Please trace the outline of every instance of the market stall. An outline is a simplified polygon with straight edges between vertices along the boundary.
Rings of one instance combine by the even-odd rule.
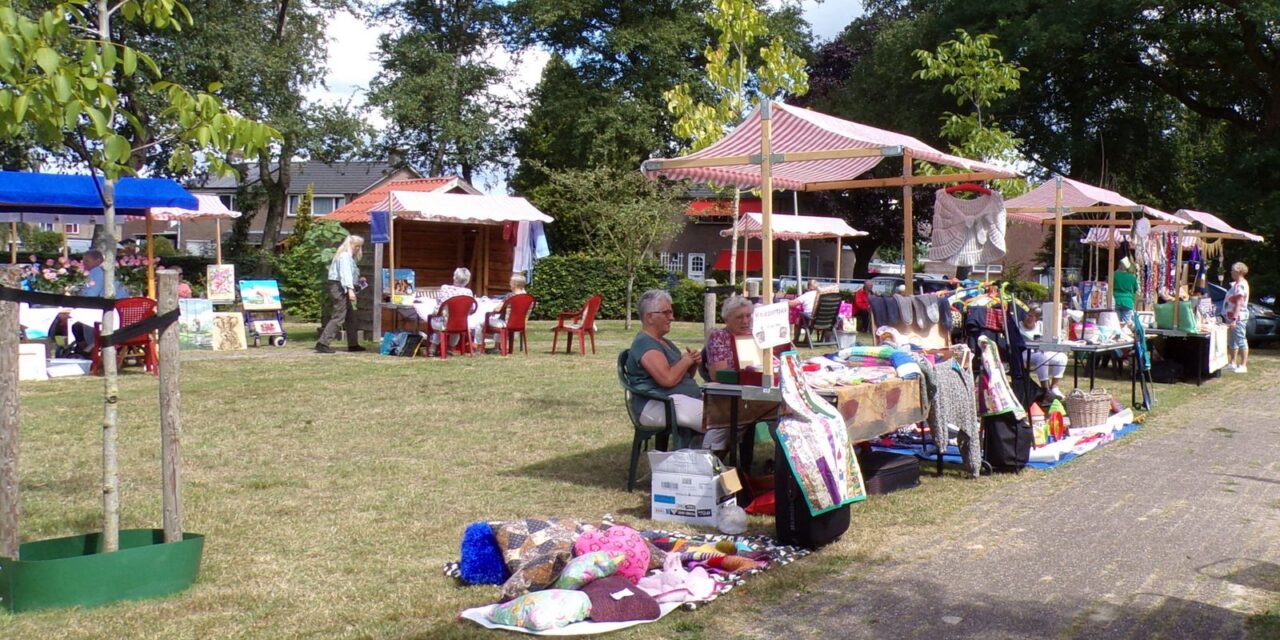
[[[154,297],[155,277],[155,265],[152,234],[152,221],[179,222],[201,220],[213,220],[215,224],[215,265],[222,265],[222,237],[221,224],[223,220],[230,220],[240,217],[242,213],[228,209],[217,195],[209,194],[195,194],[198,205],[193,209],[174,207],[160,207],[149,209],[146,218],[146,232],[149,264],[148,269],[148,297]]]
[[[798,215],[783,215],[774,217],[772,231],[774,240],[789,241],[836,239],[839,243],[843,238],[865,236],[867,232],[855,229],[839,218]],[[736,235],[746,238],[762,238],[764,229],[763,213],[748,213],[739,218],[736,228]],[[836,251],[836,286],[840,281],[840,266],[841,250]],[[735,228],[720,231],[721,237],[732,237],[735,233]]]

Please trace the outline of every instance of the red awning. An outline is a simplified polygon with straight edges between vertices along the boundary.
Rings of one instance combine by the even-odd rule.
[[[739,251],[737,255],[737,262],[735,271],[741,271],[743,268],[743,263],[745,258],[747,271],[752,272],[758,272],[762,270],[762,264],[761,251],[757,250],[752,250],[748,251]],[[723,250],[719,254],[711,270],[728,271],[731,259],[731,250]]]
[[[728,217],[732,215],[733,201],[731,197],[723,199],[696,199],[690,202],[686,212],[687,216],[721,216]],[[760,213],[762,209],[761,201],[756,198],[739,198],[739,214],[754,213]]]

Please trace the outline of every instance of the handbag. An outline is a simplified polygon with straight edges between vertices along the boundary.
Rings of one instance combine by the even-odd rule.
[[[1200,333],[1200,328],[1195,309],[1190,301],[1178,301],[1178,320],[1175,328],[1174,317],[1174,303],[1159,303],[1155,305],[1156,327],[1162,329],[1175,329],[1189,333]]]

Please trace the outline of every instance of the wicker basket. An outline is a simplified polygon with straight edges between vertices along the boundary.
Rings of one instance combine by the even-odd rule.
[[[1105,424],[1110,414],[1112,396],[1106,390],[1102,389],[1087,391],[1075,388],[1065,400],[1065,404],[1072,428],[1084,428],[1097,426]]]

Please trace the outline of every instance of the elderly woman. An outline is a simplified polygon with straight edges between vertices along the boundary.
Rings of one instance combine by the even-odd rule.
[[[664,336],[670,331],[673,320],[672,299],[666,291],[653,288],[642,295],[638,304],[642,328],[633,341],[626,362],[626,373],[632,386],[640,390],[670,398],[674,401],[677,426],[703,432],[701,389],[692,376],[702,360],[700,352],[687,349],[683,352]],[[666,425],[664,402],[635,396],[641,424],[650,427],[661,427]],[[722,451],[727,448],[727,430],[719,429],[706,434],[703,441],[703,446],[714,451]]]
[[[753,304],[744,297],[736,295],[726,299],[721,306],[721,317],[725,324],[724,328],[717,329],[708,336],[705,353],[708,378],[713,381],[717,372],[724,370],[735,370],[739,368],[736,350],[736,337],[750,337]]]
[[[1228,342],[1228,361],[1227,370],[1237,373],[1247,373],[1248,346],[1247,341],[1247,326],[1249,318],[1249,303],[1250,291],[1248,282],[1245,277],[1249,268],[1242,262],[1235,262],[1231,269],[1232,285],[1225,296],[1223,313],[1229,325]]]
[[[1029,353],[1030,368],[1035,371],[1036,377],[1042,387],[1051,394],[1059,398],[1065,397],[1058,386],[1065,372],[1067,357],[1065,353],[1057,352],[1048,352],[1033,348]],[[1043,335],[1043,328],[1040,310],[1033,307],[1026,312],[1018,324],[1018,329],[1026,341],[1039,341]]]
[[[468,286],[472,274],[466,267],[459,267],[453,272],[452,285],[448,284],[443,285],[439,288],[438,299],[441,304],[452,297],[461,296],[474,297],[474,293]],[[433,331],[443,331],[445,327],[445,318],[441,315],[431,317],[431,327]],[[480,324],[472,320],[469,325],[475,335],[472,340],[481,340],[483,336],[479,335],[481,330]],[[455,336],[450,337],[450,348],[457,343],[459,337]],[[432,344],[438,344],[438,335],[433,333],[431,337]]]

